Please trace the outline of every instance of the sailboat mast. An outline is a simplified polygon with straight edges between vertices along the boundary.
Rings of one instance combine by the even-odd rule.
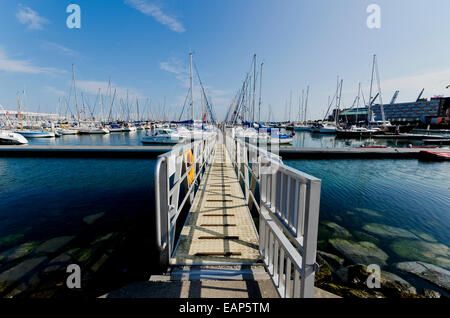
[[[306,115],[307,117],[307,107],[308,103],[309,89],[309,84],[307,87],[306,97],[304,109],[304,120],[305,124],[307,120]]]
[[[262,98],[261,100],[262,92],[262,83],[263,67],[264,63],[262,62],[260,66],[260,86],[259,97],[258,114],[258,122],[262,121],[261,120],[261,110]]]
[[[74,89],[74,95],[76,108],[78,123],[79,126],[80,124],[80,115],[78,107],[77,95],[76,88],[75,73],[74,68],[74,64],[72,64],[73,81]]]
[[[254,54],[253,61],[254,66],[253,83],[253,92],[252,109],[252,122],[254,122],[255,118],[255,108],[256,90],[256,54]]]
[[[193,78],[192,61],[192,53],[188,54],[190,55],[190,94],[191,92],[190,101],[192,114],[192,118],[193,124],[194,126],[194,109],[193,92]]]
[[[342,93],[343,79],[341,79],[340,84],[339,101],[338,105],[337,103],[336,118],[336,126],[338,126],[339,122],[339,118],[340,108]]]
[[[372,87],[373,85],[374,69],[376,57],[375,53],[373,56],[373,62],[372,69],[371,80],[369,96],[368,114],[368,120],[369,122],[372,121],[371,109],[372,99]]]

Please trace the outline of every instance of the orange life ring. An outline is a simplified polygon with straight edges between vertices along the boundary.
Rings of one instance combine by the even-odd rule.
[[[191,150],[189,150],[185,152],[185,156],[186,170],[188,170],[190,166],[194,164],[194,159],[193,154]],[[189,172],[187,178],[189,186],[190,185],[191,185],[195,178],[195,164]]]

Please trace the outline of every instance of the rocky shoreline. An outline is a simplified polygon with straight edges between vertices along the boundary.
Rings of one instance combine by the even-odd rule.
[[[317,251],[317,261],[320,267],[316,275],[315,286],[343,297],[372,298],[435,298],[446,297],[450,292],[450,271],[444,268],[448,263],[449,252],[445,245],[436,243],[433,238],[422,233],[415,233],[402,229],[375,223],[365,225],[361,232],[351,233],[341,226],[333,222],[321,222],[319,229],[319,245],[322,249]],[[409,261],[388,264],[389,255],[376,245],[378,237],[392,240],[391,247],[395,251]],[[434,288],[422,288],[418,291],[413,285],[398,275],[385,270],[389,266],[397,271],[403,273],[407,276],[412,275],[431,284]],[[367,284],[368,278],[372,274],[367,268],[367,264],[377,264],[381,269],[380,288],[369,288]],[[407,238],[409,245],[405,246]],[[402,246],[400,251],[395,249]],[[431,264],[430,260],[437,264]]]

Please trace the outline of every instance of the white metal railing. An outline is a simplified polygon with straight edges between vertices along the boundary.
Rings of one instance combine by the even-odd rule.
[[[205,171],[206,167],[211,161],[212,155],[217,138],[217,131],[203,139],[184,145],[177,146],[173,150],[158,157],[155,169],[155,205],[156,229],[155,234],[157,247],[160,253],[160,266],[167,267],[174,251],[176,224],[180,213],[188,200],[192,205],[196,190]],[[192,151],[193,159],[192,163],[189,154]],[[179,197],[184,191],[184,198]],[[188,183],[190,176],[194,179]]]
[[[243,181],[243,190],[248,203],[254,203],[259,213],[259,245],[261,255],[265,265],[274,282],[281,297],[313,297],[315,272],[319,269],[316,261],[317,240],[321,184],[321,180],[285,165],[279,156],[268,151],[262,147],[249,144],[240,139],[234,139],[231,131],[227,131],[226,139],[226,146],[240,181]],[[259,187],[260,201],[256,202],[254,191],[257,183]]]

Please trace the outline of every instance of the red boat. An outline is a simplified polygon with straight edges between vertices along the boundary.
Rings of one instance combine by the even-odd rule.
[[[424,160],[437,161],[443,161],[450,160],[450,152],[442,152],[424,151],[420,151],[420,159]]]

